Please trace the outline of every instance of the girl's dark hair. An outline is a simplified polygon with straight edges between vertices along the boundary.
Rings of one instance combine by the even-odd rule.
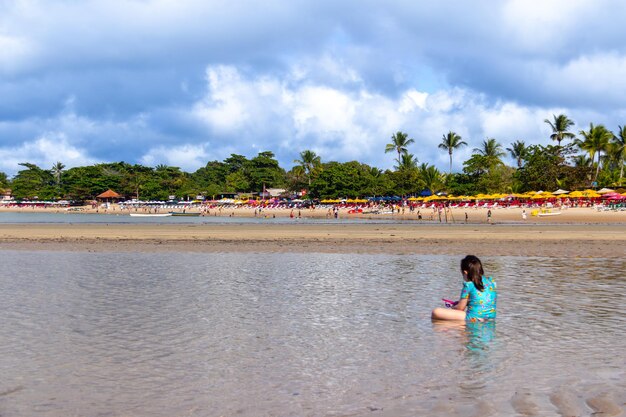
[[[483,291],[484,287],[482,280],[484,273],[481,261],[480,262],[479,258],[473,255],[468,255],[461,260],[461,270],[467,272],[468,280],[473,282],[477,290]]]

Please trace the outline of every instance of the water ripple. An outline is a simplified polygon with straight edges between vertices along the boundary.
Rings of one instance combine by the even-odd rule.
[[[626,317],[619,308],[626,294],[625,260],[498,257],[486,260],[485,267],[499,282],[498,322],[473,326],[430,322],[429,313],[443,298],[457,298],[461,284],[457,258],[446,256],[413,256],[322,254],[179,254],[20,252],[2,251],[4,272],[0,279],[0,311],[4,320],[0,332],[0,414],[10,417],[37,414],[44,416],[89,415],[133,416],[282,415],[364,415],[375,411],[394,416],[532,412],[555,415],[565,407],[563,398],[582,398],[578,409],[610,409],[624,403],[626,350],[620,342],[626,335]]]

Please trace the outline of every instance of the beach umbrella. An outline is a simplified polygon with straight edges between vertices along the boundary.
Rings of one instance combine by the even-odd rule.
[[[620,199],[624,197],[620,194],[616,192],[609,192],[611,193],[606,193],[602,195],[602,198],[605,199]]]
[[[428,189],[424,189],[418,194],[423,197],[427,197],[432,195],[432,191]]]
[[[579,191],[573,191],[567,196],[569,197],[576,198],[580,198],[585,196],[583,192]]]
[[[446,198],[441,196],[433,195],[430,196],[425,198],[424,200],[425,202],[441,200],[445,200]]]
[[[594,190],[588,189],[582,192],[584,196],[585,197],[592,198],[596,198],[601,196],[599,193]]]
[[[569,191],[561,189],[559,189],[557,190],[551,194],[555,195],[559,195],[568,194],[569,192]]]
[[[614,193],[615,191],[611,189],[607,188],[603,188],[597,191],[598,194],[603,194]]]

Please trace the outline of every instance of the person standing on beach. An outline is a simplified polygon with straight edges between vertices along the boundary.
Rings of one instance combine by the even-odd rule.
[[[487,222],[490,223],[491,221],[492,213],[490,208],[487,213]]]

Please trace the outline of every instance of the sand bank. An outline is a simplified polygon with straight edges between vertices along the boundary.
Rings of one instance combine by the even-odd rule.
[[[473,253],[479,256],[605,257],[610,258],[624,257],[626,240],[626,224],[429,224],[338,224],[106,224],[0,224],[0,250],[36,250],[134,252],[255,252],[259,253],[288,252],[418,254],[436,254],[459,255]]]

